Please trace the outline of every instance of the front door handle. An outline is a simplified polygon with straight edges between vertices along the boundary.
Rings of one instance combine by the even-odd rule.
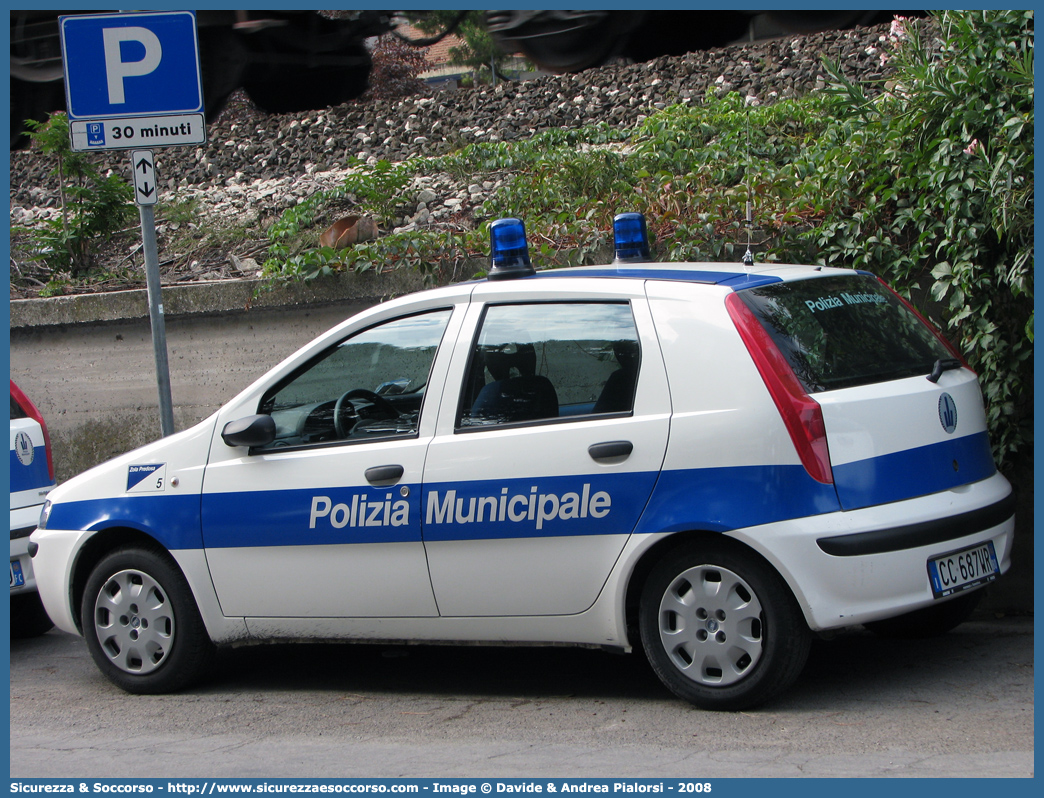
[[[588,449],[589,455],[596,460],[606,460],[618,458],[623,459],[627,458],[633,451],[633,444],[629,441],[611,441],[591,445]]]
[[[376,487],[384,487],[393,485],[397,483],[404,473],[404,468],[400,465],[384,465],[368,468],[365,472],[365,477],[370,484]]]

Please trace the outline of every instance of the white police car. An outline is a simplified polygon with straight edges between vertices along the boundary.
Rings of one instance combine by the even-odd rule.
[[[869,273],[809,266],[650,263],[634,215],[621,215],[615,264],[532,273],[519,220],[494,222],[491,279],[427,291],[378,305],[342,323],[287,359],[199,425],[102,465],[55,489],[33,540],[40,593],[59,628],[84,635],[100,670],[128,692],[177,690],[202,674],[216,644],[285,639],[452,641],[525,644],[561,643],[626,650],[639,645],[670,690],[703,708],[736,709],[763,702],[794,683],[806,659],[812,632],[865,623],[887,632],[930,634],[950,629],[972,612],[981,587],[1009,568],[1013,531],[1012,491],[992,462],[977,377],[910,307]]]
[[[49,630],[53,624],[42,606],[37,590],[32,562],[28,554],[29,536],[36,527],[45,498],[55,484],[53,464],[47,427],[38,409],[12,380],[10,384],[10,490],[11,504],[10,527],[10,629],[11,637],[24,638],[37,636]]]

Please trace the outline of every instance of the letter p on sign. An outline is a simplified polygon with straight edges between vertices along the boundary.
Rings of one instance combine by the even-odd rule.
[[[162,59],[162,47],[159,39],[151,30],[141,27],[122,27],[118,28],[104,28],[102,31],[109,103],[113,105],[125,104],[124,78],[135,77],[150,74],[158,67]],[[124,48],[120,44],[124,42],[136,42],[144,47],[144,56],[137,60],[123,61]]]

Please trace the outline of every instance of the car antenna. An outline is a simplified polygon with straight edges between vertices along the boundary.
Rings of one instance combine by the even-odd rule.
[[[753,224],[752,203],[752,190],[750,176],[752,162],[751,155],[750,123],[749,114],[749,104],[746,110],[747,165],[746,174],[747,192],[745,225],[747,230],[747,248],[742,258],[742,263],[748,268],[754,265],[754,257],[751,248],[752,228]]]

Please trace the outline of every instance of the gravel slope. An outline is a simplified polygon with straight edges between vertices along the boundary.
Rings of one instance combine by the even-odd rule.
[[[784,38],[659,59],[642,64],[606,66],[577,75],[549,76],[519,84],[502,83],[495,88],[441,92],[399,100],[349,103],[316,112],[275,116],[261,113],[238,96],[210,126],[207,146],[173,148],[156,152],[161,195],[157,221],[165,283],[253,276],[264,253],[264,226],[286,208],[319,189],[339,184],[351,158],[401,160],[409,157],[441,154],[473,141],[516,140],[550,128],[570,128],[602,122],[628,127],[661,108],[680,102],[699,102],[709,88],[739,92],[752,101],[767,102],[816,90],[825,83],[822,57],[838,61],[850,78],[879,86],[889,75],[880,55],[888,26]],[[11,225],[31,225],[58,213],[58,195],[49,164],[32,150],[11,155]],[[472,207],[481,203],[497,181],[467,185],[443,175],[415,184],[417,206],[399,224],[466,223]],[[185,225],[245,227],[247,238],[233,247],[183,247],[181,252],[164,252],[164,245]],[[105,261],[117,272],[141,261],[136,251],[141,239],[132,231],[113,241]],[[12,298],[35,294],[32,268],[14,242]],[[196,218],[189,222],[164,219],[164,202],[197,199]],[[129,176],[129,158],[124,152],[94,156],[108,169]],[[122,274],[91,290],[109,290],[138,283],[133,274]]]

